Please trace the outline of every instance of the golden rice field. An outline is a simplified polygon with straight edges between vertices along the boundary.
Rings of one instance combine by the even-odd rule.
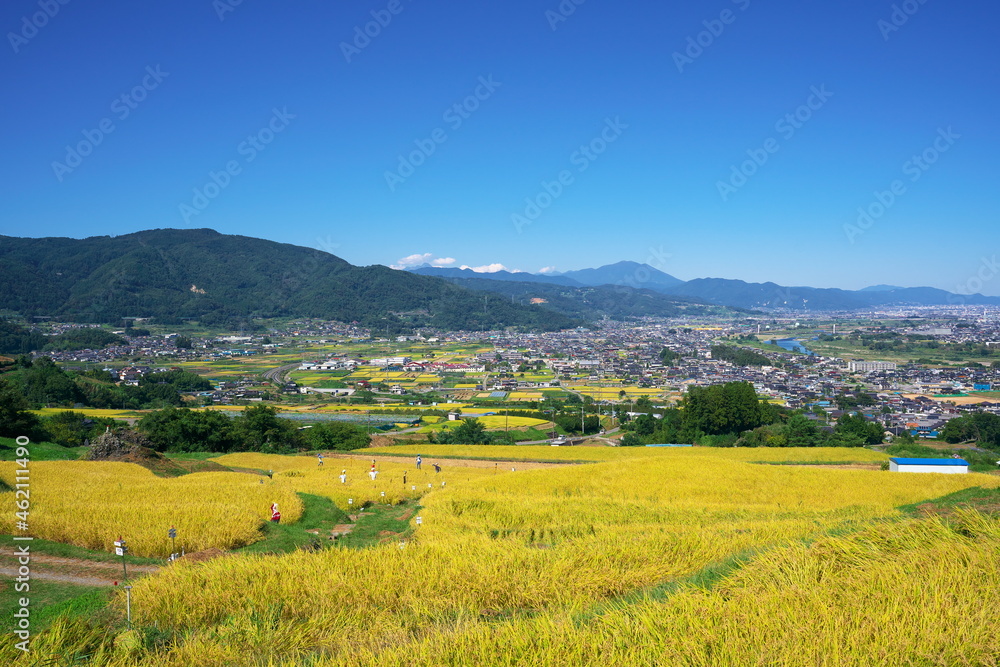
[[[475,418],[487,429],[494,430],[529,428],[551,427],[553,423],[545,420],[527,417],[513,416],[506,416],[502,415],[488,415]],[[421,428],[419,432],[424,433],[432,431],[437,431],[459,425],[458,421],[442,420],[436,423]]]
[[[49,416],[70,410],[74,412],[82,414],[88,417],[119,418],[130,417],[136,417],[140,418],[146,413],[144,411],[109,409],[87,408],[42,408],[37,410],[29,411],[40,416]]]
[[[297,521],[302,512],[302,502],[290,487],[257,476],[224,472],[202,472],[171,479],[157,477],[147,469],[133,463],[81,461],[36,461],[30,465],[30,536],[111,552],[113,543],[120,536],[124,537],[134,556],[166,557],[170,552],[166,531],[172,526],[176,527],[183,546],[190,552],[212,547],[231,548],[248,544],[259,539],[259,527],[271,517],[270,504],[277,502],[284,521]],[[14,462],[0,462],[0,479],[13,488],[16,468]],[[0,514],[0,534],[15,534],[15,518],[11,511]],[[14,492],[0,493],[4,508],[14,506]]]
[[[596,387],[579,385],[572,385],[567,388],[590,397],[598,401],[621,401],[620,392],[624,391],[626,395],[625,400],[633,400],[643,396],[657,396],[665,392],[663,389],[651,388],[642,388],[631,386]]]
[[[60,624],[36,641],[34,659],[85,649],[99,665],[165,666],[228,665],[850,665],[996,665],[1000,650],[1000,617],[989,603],[1000,594],[1000,521],[968,510],[951,520],[905,518],[897,507],[974,487],[1000,488],[1000,478],[987,475],[900,474],[880,471],[752,464],[774,453],[780,461],[842,460],[873,455],[865,450],[656,450],[618,448],[479,447],[476,451],[579,454],[584,449],[608,454],[605,462],[499,473],[477,471],[426,491],[420,501],[423,521],[405,548],[390,543],[360,551],[338,548],[276,556],[243,555],[200,563],[179,562],[137,582],[131,596],[136,631],[88,629],[82,624]],[[223,464],[273,468],[277,487],[319,490],[344,467],[329,458],[321,470],[309,457],[221,456]],[[420,446],[425,463],[439,452],[466,448]],[[388,478],[412,460],[380,464]],[[0,646],[0,662],[17,656],[9,647]],[[364,472],[371,462],[361,460],[347,470]]]

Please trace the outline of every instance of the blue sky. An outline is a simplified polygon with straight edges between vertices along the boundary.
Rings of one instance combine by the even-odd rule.
[[[397,264],[410,255],[454,266],[571,270],[626,260],[647,262],[680,278],[721,277],[786,284],[858,288],[872,284],[923,285],[1000,295],[997,171],[1000,7],[989,1],[800,1],[722,0],[686,3],[583,1],[433,3],[423,0],[276,3],[259,0],[182,0],[164,3],[9,0],[0,6],[3,144],[0,234],[20,236],[116,235],[158,227],[204,227],[328,250],[355,264]]]

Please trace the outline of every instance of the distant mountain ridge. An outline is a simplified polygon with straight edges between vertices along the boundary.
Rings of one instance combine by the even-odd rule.
[[[563,272],[562,277],[569,278],[585,285],[595,286],[600,285],[622,285],[630,287],[650,289],[669,293],[670,289],[684,283],[684,281],[648,265],[630,261],[623,261],[593,269],[586,269]]]
[[[500,281],[525,282],[564,285],[565,286],[581,287],[583,284],[572,279],[560,276],[551,276],[521,272],[498,271],[489,273],[478,272],[465,268],[421,266],[409,270],[413,273],[453,279],[486,279]]]
[[[927,287],[903,288],[874,291],[853,291],[834,288],[790,287],[778,285],[774,283],[749,283],[738,280],[709,278],[692,280],[671,289],[669,293],[702,299],[711,303],[748,308],[772,308],[802,311],[857,310],[889,306],[980,305],[1000,305],[1000,297],[988,297],[981,295],[958,295],[940,289]]]
[[[593,320],[607,318],[621,320],[643,317],[722,316],[735,316],[740,312],[748,312],[744,309],[711,304],[699,299],[665,294],[649,289],[636,289],[624,285],[572,286],[521,281],[492,280],[482,277],[464,278],[445,278],[461,286],[473,290],[496,293],[520,302],[540,302],[547,308],[571,317]]]
[[[961,295],[930,287],[902,287],[890,285],[876,285],[857,290],[800,286],[788,287],[771,282],[751,283],[736,279],[704,278],[683,281],[646,264],[624,261],[592,269],[575,270],[556,275],[505,272],[481,273],[466,269],[425,268],[416,272],[456,279],[483,281],[559,284],[567,286],[622,286],[654,291],[669,296],[684,297],[691,300],[742,309],[772,308],[777,309],[826,311],[831,310],[856,310],[887,306],[984,305],[1000,305],[1000,297],[989,297],[979,294]],[[477,282],[466,285],[478,290],[483,285]]]

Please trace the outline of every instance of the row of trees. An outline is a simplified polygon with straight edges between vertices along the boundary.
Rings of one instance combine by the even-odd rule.
[[[107,428],[118,424],[115,420],[95,417],[88,417],[78,412],[66,411],[44,418],[39,417],[30,411],[32,407],[18,388],[0,379],[0,437],[12,437],[26,436],[36,442],[47,441],[70,447],[78,446],[95,437]]]
[[[764,355],[749,349],[735,347],[728,345],[713,345],[711,348],[711,355],[713,359],[724,360],[739,366],[769,366],[778,365],[774,361]]]
[[[861,415],[844,414],[832,432],[801,414],[759,400],[751,384],[744,382],[732,382],[725,384],[691,388],[678,407],[664,409],[660,418],[647,413],[622,426],[644,443],[692,443],[728,446],[860,446],[883,442],[883,430],[880,424],[868,421]],[[633,437],[626,444],[638,444]]]
[[[447,428],[438,432],[431,432],[428,436],[429,442],[433,444],[494,444],[511,445],[515,444],[513,436],[507,433],[498,431],[487,431],[485,427],[478,419],[472,418],[463,419],[453,428]]]
[[[227,452],[252,451],[267,453],[288,453],[305,450],[351,450],[368,446],[370,438],[363,428],[344,422],[322,422],[306,427],[297,427],[296,423],[278,416],[278,411],[271,406],[261,405],[244,409],[240,415],[233,417],[214,411],[196,411],[183,408],[170,408],[149,413],[138,422],[137,428],[148,437],[158,451],[190,452],[195,451]]]
[[[368,446],[371,437],[360,427],[346,422],[321,422],[311,426],[300,427],[290,420],[279,418],[276,408],[261,405],[245,409],[239,416],[231,417],[216,411],[200,411],[171,407],[149,413],[137,423],[136,428],[147,437],[157,451],[185,452],[204,451],[215,452],[256,451],[268,453],[288,453],[305,450],[352,450]],[[87,416],[70,409],[42,419],[30,411],[31,406],[17,388],[0,380],[0,438],[26,436],[36,442],[49,441],[68,447],[80,446],[92,441],[109,427],[120,428],[122,423],[112,419]]]
[[[983,412],[978,412],[949,420],[941,433],[941,438],[947,442],[952,443],[975,441],[979,446],[1000,451],[1000,416]]]
[[[181,392],[212,390],[212,384],[203,377],[185,371],[175,370],[147,374],[139,380],[138,386],[116,384],[115,379],[107,371],[93,370],[75,373],[65,371],[47,357],[40,357],[34,360],[24,356],[18,358],[15,370],[5,375],[4,380],[17,389],[32,407],[54,406],[73,407],[79,405],[95,408],[146,409],[182,405]]]

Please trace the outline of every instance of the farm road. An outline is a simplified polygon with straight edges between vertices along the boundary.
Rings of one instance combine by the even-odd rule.
[[[117,581],[121,581],[121,563],[92,561],[84,559],[57,557],[33,552],[30,557],[31,577],[36,579],[91,586],[112,586]],[[19,564],[13,551],[9,549],[0,549],[0,575],[7,577],[17,577]],[[129,574],[147,574],[154,573],[160,569],[158,566],[144,565],[128,565]]]
[[[462,467],[493,468],[499,466],[511,466],[521,470],[556,467],[566,465],[573,465],[573,463],[552,463],[500,460],[486,460],[441,458],[440,460],[442,467],[453,466]],[[398,462],[407,458],[414,461],[415,457],[401,456],[387,456],[375,454],[355,454],[332,452],[324,452],[324,458],[331,459],[353,459],[382,462]],[[439,460],[429,456],[423,456],[424,464],[428,469],[434,461]]]

